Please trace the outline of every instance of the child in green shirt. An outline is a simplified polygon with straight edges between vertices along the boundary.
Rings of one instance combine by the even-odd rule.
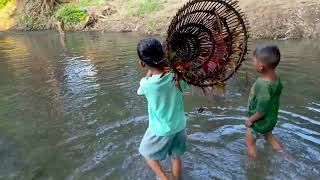
[[[262,135],[264,136],[265,140],[269,142],[275,150],[279,151],[283,151],[282,145],[273,137],[272,131],[276,124],[278,119],[279,101],[281,93],[283,88],[279,75],[276,74],[276,67],[278,66],[281,57],[279,48],[274,45],[264,45],[257,48],[254,52],[254,61],[255,67],[260,76],[256,81],[252,87],[249,97],[248,104],[248,114],[249,118],[244,122],[247,128],[246,132],[246,136],[247,152],[249,156],[254,157],[257,155],[256,144],[256,138]]]
[[[147,68],[148,70],[147,76],[141,79],[139,88],[137,93],[146,97],[148,104],[149,126],[143,138],[138,151],[143,155],[147,163],[156,174],[163,180],[169,179],[158,162],[165,159],[168,154],[171,158],[173,179],[181,179],[182,164],[180,158],[186,152],[186,134],[185,130],[186,126],[186,121],[184,112],[183,97],[182,91],[188,88],[188,85],[182,81],[174,81],[174,75],[167,72],[166,64],[164,62],[164,52],[161,43],[155,39],[147,39],[141,41],[138,45],[137,51],[140,59],[139,63],[142,68]]]

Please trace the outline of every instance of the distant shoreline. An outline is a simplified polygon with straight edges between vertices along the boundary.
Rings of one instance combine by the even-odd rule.
[[[250,25],[249,27],[250,37],[253,39],[320,39],[320,0],[306,0],[302,2],[298,0],[281,0],[281,3],[276,0],[261,0],[258,4],[256,0],[241,0],[239,4],[242,10],[246,15]],[[88,15],[86,20],[78,23],[68,24],[64,25],[65,31],[89,31],[112,32],[135,32],[144,35],[154,35],[165,36],[171,20],[175,14],[188,0],[167,0],[154,5],[155,9],[147,13],[141,10],[141,5],[133,4],[128,4],[129,0],[109,0],[108,3],[101,5],[90,5],[82,6]],[[10,29],[15,31],[44,30],[52,30],[57,29],[57,21],[56,17],[50,16],[51,17],[38,18],[36,25],[30,21],[20,22],[16,22]],[[16,14],[15,17],[21,17],[21,14]],[[88,26],[85,24],[89,22]]]

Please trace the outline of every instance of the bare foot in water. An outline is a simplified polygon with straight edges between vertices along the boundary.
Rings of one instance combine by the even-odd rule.
[[[274,150],[280,153],[283,153],[284,151],[282,146],[278,141],[273,135],[272,132],[270,132],[265,135],[265,140],[271,144]]]

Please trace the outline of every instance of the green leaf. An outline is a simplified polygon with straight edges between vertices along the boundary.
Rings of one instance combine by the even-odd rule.
[[[169,61],[172,61],[176,56],[176,52],[172,51],[168,52],[168,57]]]
[[[191,78],[193,77],[193,74],[190,70],[187,74],[188,77]]]

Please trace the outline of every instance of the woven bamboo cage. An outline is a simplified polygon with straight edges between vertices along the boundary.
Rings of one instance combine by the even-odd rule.
[[[247,53],[248,36],[248,22],[245,16],[240,9],[237,1],[231,0],[191,0],[180,9],[174,17],[169,27],[167,34],[166,45],[165,45],[168,62],[174,73],[181,77],[188,83],[195,86],[203,88],[219,86],[221,85],[236,73],[244,60]]]

